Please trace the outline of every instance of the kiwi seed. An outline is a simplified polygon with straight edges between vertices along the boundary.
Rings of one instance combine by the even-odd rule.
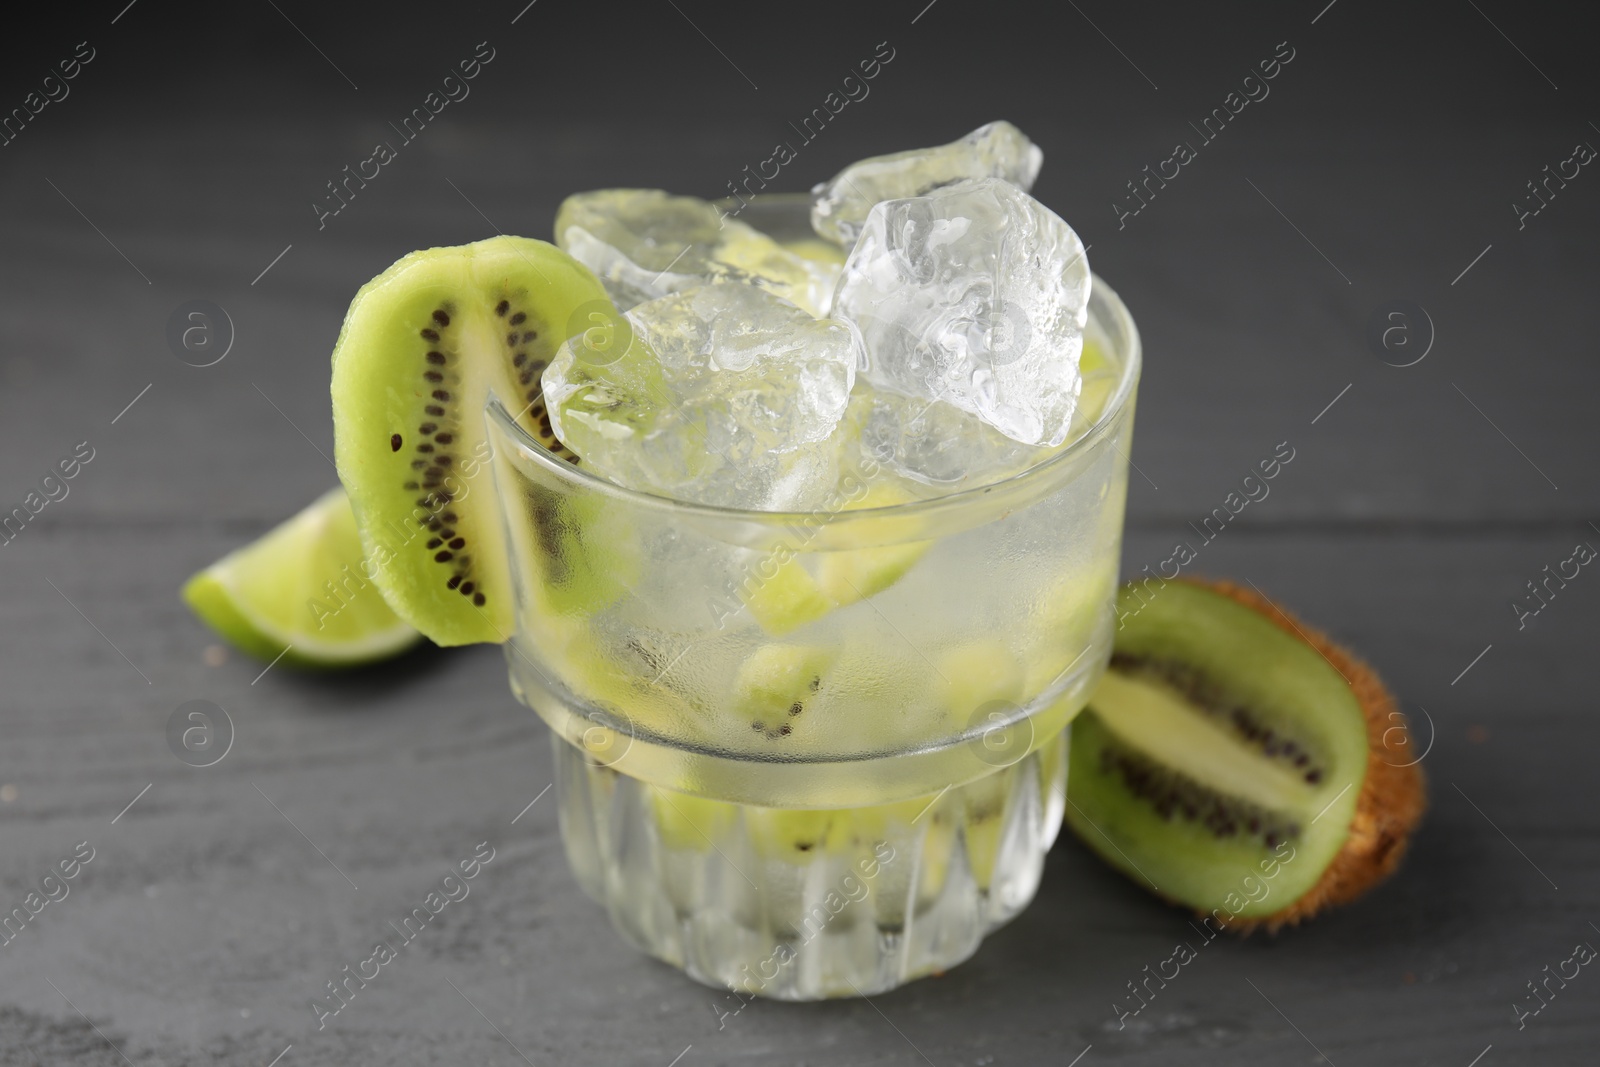
[[[1324,778],[1323,768],[1309,765],[1312,757],[1300,747],[1306,742],[1281,737],[1270,727],[1261,723],[1249,708],[1236,704],[1199,669],[1176,660],[1139,657],[1113,652],[1110,668],[1125,675],[1151,677],[1179,691],[1190,705],[1230,729],[1239,738],[1269,758],[1285,757],[1280,761],[1296,768],[1308,784],[1317,784]]]
[[[463,507],[467,483],[454,481],[475,465],[487,441],[482,406],[492,390],[501,396],[520,424],[535,432],[541,410],[539,375],[561,339],[557,334],[579,308],[607,300],[602,286],[587,269],[551,244],[502,236],[467,246],[415,252],[372,281],[356,296],[334,352],[333,394],[338,467],[350,490],[364,539],[387,543],[392,552],[376,580],[401,616],[442,645],[504,640],[514,623],[510,579],[498,541],[503,532],[496,495],[485,487],[482,502]],[[472,513],[463,528],[441,514],[445,508]],[[482,612],[439,595],[448,590],[459,592]],[[549,351],[529,344],[542,334]],[[405,530],[428,530],[411,542]],[[569,459],[552,439],[553,450]]]
[[[1174,903],[1190,906],[1234,932],[1295,924],[1329,906],[1353,899],[1395,870],[1425,806],[1421,769],[1383,759],[1387,735],[1405,720],[1372,668],[1253,589],[1179,579],[1153,590],[1129,585],[1118,597],[1119,626],[1109,670],[1072,726],[1066,819],[1084,842],[1112,865]]]

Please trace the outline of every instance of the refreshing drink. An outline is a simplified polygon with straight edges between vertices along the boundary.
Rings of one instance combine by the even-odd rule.
[[[1115,294],[1098,284],[1090,307],[1085,386],[1071,441],[1043,464],[1008,480],[964,492],[876,507],[870,474],[842,478],[833,506],[795,514],[735,511],[669,501],[621,489],[556,458],[501,411],[490,413],[501,499],[521,504],[508,512],[519,621],[507,653],[514,691],[553,727],[564,837],[574,873],[632,943],[705,981],[771,997],[801,999],[877,992],[968,957],[986,931],[1016,915],[1032,897],[1065,804],[1065,724],[1080,708],[1108,660],[1139,346]]]
[[[1108,662],[1139,352],[1136,330],[1116,295],[1091,276],[1077,234],[1026,192],[1043,157],[1014,126],[997,122],[945,147],[859,162],[809,196],[714,204],[651,190],[604,190],[571,196],[556,219],[560,248],[508,238],[408,256],[357,297],[334,359],[338,462],[389,602],[437,642],[505,641],[513,691],[552,727],[564,841],[576,878],[632,943],[710,984],[787,1000],[871,994],[958,963],[1031,900],[1065,806],[1066,730]]]
[[[1254,588],[1150,577],[1115,590],[1140,354],[1137,331],[1116,294],[1092,276],[1078,235],[1029,193],[1044,156],[1017,128],[997,121],[947,145],[861,160],[805,195],[711,202],[644,188],[574,193],[556,214],[556,244],[508,236],[408,254],[356,294],[333,355],[334,452],[345,488],[193,577],[183,595],[224,638],[270,662],[329,667],[393,656],[423,635],[440,645],[504,644],[514,693],[551,726],[561,830],[574,876],[629,942],[712,986],[784,1000],[870,995],[959,963],[1031,901],[1062,820],[1113,866],[1219,929],[1290,925],[1360,894],[1395,869],[1425,805],[1422,778],[1395,701],[1369,667]],[[1294,455],[1259,464],[1267,481]]]

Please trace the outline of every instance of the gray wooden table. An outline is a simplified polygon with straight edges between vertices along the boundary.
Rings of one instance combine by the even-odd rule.
[[[1443,5],[1407,20],[1359,0],[1156,14],[1087,3],[1043,33],[965,0],[806,15],[816,40],[687,1],[605,12],[549,2],[370,20],[287,3],[211,16],[118,2],[27,36],[0,103],[11,108],[87,36],[96,55],[0,154],[0,510],[10,510],[80,445],[94,457],[0,552],[0,909],[16,908],[83,841],[94,858],[0,950],[0,1063],[7,1064],[807,1064],[1591,1064],[1600,1032],[1600,976],[1584,971],[1519,1027],[1535,982],[1600,934],[1600,826],[1595,705],[1600,579],[1588,568],[1520,623],[1513,604],[1584,541],[1600,547],[1600,366],[1594,354],[1600,180],[1582,166],[1535,215],[1528,185],[1600,138],[1582,27],[1567,10]],[[176,599],[182,579],[333,484],[326,359],[356,287],[408,249],[512,232],[545,237],[561,195],[625,183],[712,196],[761,160],[884,39],[895,56],[772,183],[799,190],[859,155],[945,140],[1001,114],[1023,125],[1048,154],[1037,193],[1075,224],[1139,321],[1147,344],[1123,570],[1152,565],[1281,441],[1297,451],[1271,492],[1201,552],[1199,572],[1253,581],[1367,656],[1391,682],[1426,746],[1432,810],[1403,870],[1364,901],[1280,936],[1216,942],[1136,1018],[1119,1027],[1112,1001],[1190,932],[1184,915],[1146,896],[1069,839],[1055,847],[1037,903],[958,970],[867,1002],[752,1006],[718,1023],[713,993],[625,948],[567,875],[549,799],[514,819],[550,782],[547,730],[508,695],[499,649],[426,650],[379,670],[309,677],[222,652]],[[472,888],[322,1032],[308,1003],[445,870],[485,839],[498,856]],[[455,101],[320,230],[312,203],[485,38],[495,57]],[[237,736],[222,762],[198,769],[176,760],[165,739],[173,709],[198,698],[226,708]],[[168,347],[168,317],[191,299],[213,300],[232,319],[232,348],[213,367],[186,366]],[[1285,39],[1294,56],[1211,142],[1199,126]],[[1133,215],[1126,183],[1158,168],[1182,139],[1196,154]],[[1410,347],[1373,345],[1368,328],[1401,300]]]

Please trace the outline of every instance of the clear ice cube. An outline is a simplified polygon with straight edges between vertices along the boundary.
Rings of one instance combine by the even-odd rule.
[[[712,204],[692,197],[673,196],[659,190],[609,189],[576,194],[563,201],[554,226],[557,245],[593,270],[621,310],[690,288],[716,282],[737,282],[760,287],[816,315],[824,315],[839,268],[792,253],[766,235],[737,219],[727,218]]]
[[[1052,449],[1018,443],[965,412],[943,401],[914,398],[895,393],[876,391],[864,383],[858,385],[852,402],[863,407],[860,417],[860,454],[902,476],[945,493],[989,484],[1023,471],[1051,455]]]
[[[817,318],[760,288],[732,283],[696,287],[643,304],[628,311],[617,327],[632,334],[599,350],[588,348],[582,333],[565,343],[543,375],[543,388],[554,432],[592,470],[621,485],[678,498],[729,507],[769,510],[802,510],[837,481],[838,448],[829,438],[847,409],[860,355],[860,338],[852,324]]]
[[[1042,151],[1011,123],[997,120],[980,127],[958,140],[935,148],[916,149],[862,160],[850,165],[829,181],[813,187],[812,225],[818,234],[848,249],[857,241],[871,208],[881,201],[926,195],[935,189],[961,180],[996,176],[1028,192],[1042,165]]]
[[[927,195],[876,204],[843,270],[830,313],[859,326],[866,351],[861,373],[879,390],[950,405],[973,414],[1014,441],[1053,448],[1067,437],[1080,385],[1078,366],[1090,287],[1090,272],[1081,240],[1063,220],[1026,193],[1002,179],[984,178],[941,187]]]

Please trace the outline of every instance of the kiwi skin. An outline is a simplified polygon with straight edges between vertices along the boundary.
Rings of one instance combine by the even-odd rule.
[[[1394,699],[1370,665],[1252,589],[1224,581],[1191,580],[1194,584],[1207,588],[1253,610],[1317,650],[1347,678],[1364,714],[1368,744],[1367,767],[1346,842],[1311,889],[1279,911],[1254,919],[1237,917],[1227,925],[1243,934],[1264,927],[1270,932],[1296,925],[1328,908],[1352,901],[1396,871],[1426,808],[1425,777],[1418,763],[1395,764],[1384,756],[1395,751],[1385,741],[1386,734],[1407,724]]]

